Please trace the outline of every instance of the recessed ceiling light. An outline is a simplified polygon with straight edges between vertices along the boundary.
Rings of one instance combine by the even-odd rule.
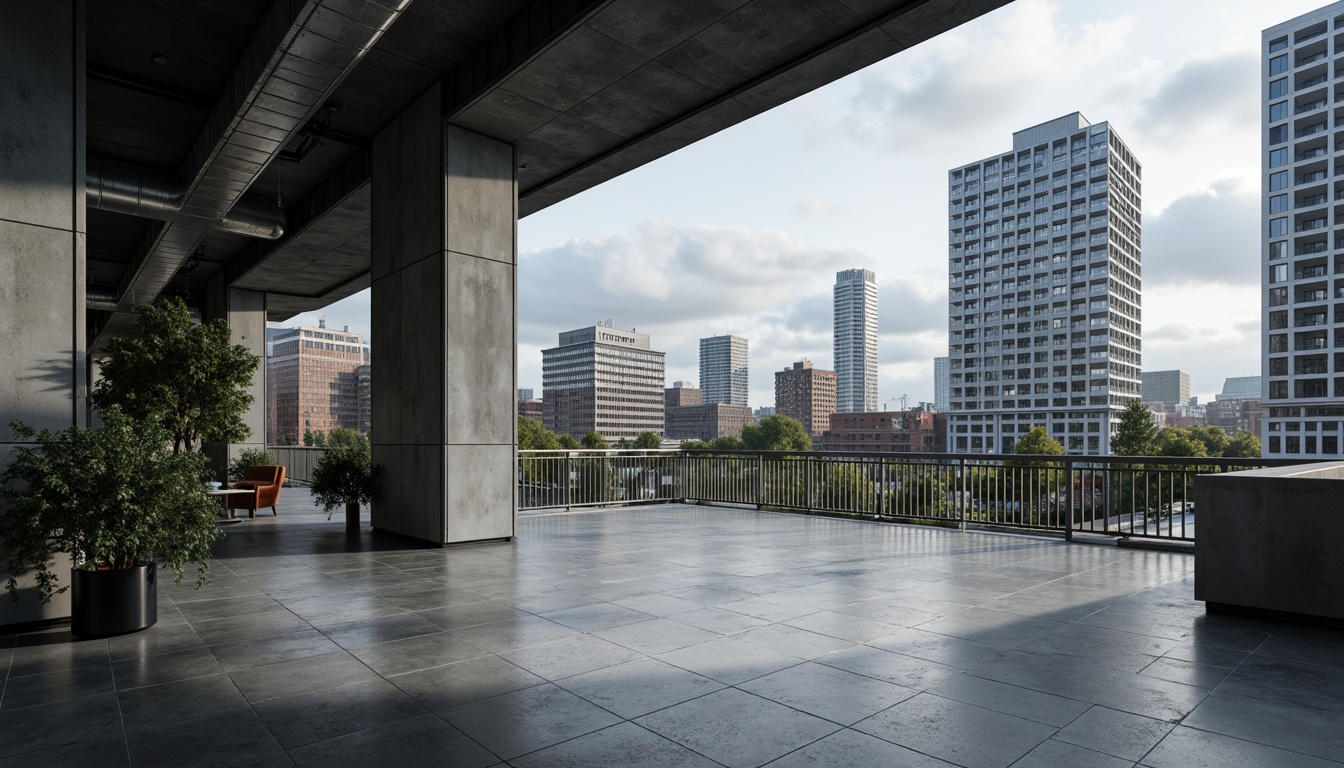
[[[168,63],[168,58],[163,54],[159,52],[155,52],[151,57],[153,62],[157,64],[162,65]]]

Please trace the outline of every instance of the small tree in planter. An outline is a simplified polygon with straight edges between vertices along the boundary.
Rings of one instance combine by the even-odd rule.
[[[180,584],[186,564],[197,564],[196,587],[209,583],[210,544],[221,535],[216,524],[216,506],[202,491],[208,475],[204,454],[172,451],[170,432],[156,422],[138,422],[115,407],[103,413],[103,425],[94,429],[71,428],[60,432],[38,431],[17,421],[10,426],[19,439],[38,443],[36,448],[18,447],[12,464],[0,474],[0,540],[10,577],[6,585],[13,599],[18,600],[16,575],[33,571],[42,602],[72,587],[72,631],[77,634],[104,635],[142,629],[156,622],[156,562],[177,574],[174,584]],[[49,563],[60,552],[72,557],[71,585],[61,586]]]
[[[193,326],[189,307],[180,299],[164,299],[153,305],[138,305],[133,307],[142,336],[114,338],[106,344],[107,358],[101,365],[101,375],[92,395],[93,404],[101,410],[116,405],[138,420],[157,422],[168,430],[173,450],[197,451],[201,442],[236,443],[246,438],[250,432],[242,418],[254,399],[247,389],[261,360],[241,345],[231,344],[231,332],[226,320],[219,319]]]
[[[324,508],[329,518],[336,507],[344,505],[346,510],[346,525],[348,530],[359,530],[360,505],[369,503],[380,497],[379,488],[383,467],[372,464],[370,450],[364,445],[357,444],[328,450],[319,460],[312,473],[311,491],[315,504]]]

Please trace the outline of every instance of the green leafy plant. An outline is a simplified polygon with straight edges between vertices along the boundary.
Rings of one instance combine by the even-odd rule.
[[[201,442],[234,443],[244,440],[251,432],[242,419],[254,398],[247,390],[261,360],[242,346],[230,344],[231,332],[226,321],[220,319],[193,326],[189,309],[181,299],[164,300],[152,305],[137,305],[134,310],[142,334],[138,337],[117,337],[106,344],[107,359],[102,363],[100,380],[93,391],[93,404],[102,411],[117,405],[136,420],[160,423],[167,431],[174,451],[195,451]]]
[[[266,466],[278,464],[274,454],[268,450],[246,449],[239,454],[237,458],[230,462],[228,469],[228,479],[231,484],[243,480],[248,470],[253,466]]]
[[[329,449],[319,460],[313,470],[311,481],[311,491],[315,505],[320,506],[328,513],[328,520],[336,507],[366,504],[381,497],[379,491],[383,467],[372,464],[370,451],[364,446],[356,445]]]
[[[18,600],[17,575],[33,571],[42,602],[66,590],[49,566],[57,553],[69,553],[76,568],[95,570],[131,568],[156,561],[176,573],[175,585],[180,585],[186,564],[197,564],[197,588],[209,583],[210,544],[222,535],[216,524],[217,505],[203,493],[208,474],[204,454],[170,450],[171,433],[157,422],[139,422],[115,407],[104,412],[101,427],[39,432],[19,421],[9,425],[19,440],[38,443],[36,447],[18,447],[12,464],[0,474],[0,540],[10,577],[6,585],[12,599]]]

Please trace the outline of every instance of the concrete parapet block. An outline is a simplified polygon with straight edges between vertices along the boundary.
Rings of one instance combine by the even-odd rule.
[[[1196,496],[1199,500],[1199,517],[1195,548],[1195,597],[1212,609],[1344,624],[1344,462],[1276,468],[1196,477]]]

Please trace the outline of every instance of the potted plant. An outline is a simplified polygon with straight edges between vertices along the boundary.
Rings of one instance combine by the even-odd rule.
[[[230,484],[236,483],[244,479],[249,469],[253,466],[269,466],[278,464],[274,454],[267,450],[247,449],[240,452],[238,456],[228,464],[227,479]]]
[[[210,544],[221,535],[216,524],[215,506],[203,492],[208,473],[203,453],[172,451],[172,434],[159,423],[137,421],[114,407],[103,413],[101,427],[39,432],[18,421],[10,425],[18,439],[38,445],[17,448],[13,463],[0,474],[0,549],[11,576],[6,585],[13,599],[18,600],[16,575],[33,571],[41,600],[49,601],[54,594],[72,589],[72,633],[80,635],[110,635],[144,629],[157,621],[157,567],[173,571],[180,585],[186,564],[197,564],[196,587],[209,583]],[[54,555],[67,553],[72,561],[70,585],[61,585],[51,566]]]
[[[347,530],[357,531],[359,527],[360,506],[380,497],[378,488],[383,470],[381,466],[372,464],[370,450],[366,440],[328,450],[319,460],[313,470],[311,481],[311,491],[315,505],[322,506],[330,518],[333,510],[340,505],[345,505]]]

